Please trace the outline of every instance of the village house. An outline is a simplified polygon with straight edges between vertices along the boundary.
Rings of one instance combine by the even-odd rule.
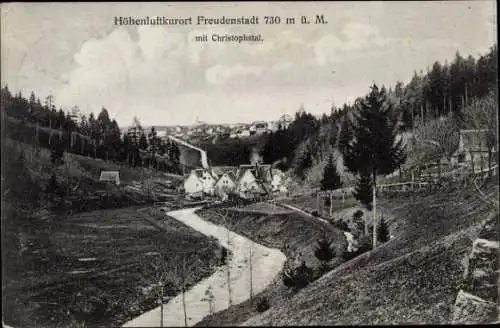
[[[183,185],[184,187],[184,191],[187,197],[194,197],[192,198],[202,197],[203,193],[203,183],[201,179],[201,175],[197,174],[194,169],[188,176],[185,180]]]
[[[263,186],[258,182],[254,174],[252,169],[243,168],[239,170],[238,175],[236,189],[237,194],[241,197],[247,199],[255,197],[257,195],[261,195],[265,193]]]
[[[229,194],[233,193],[235,191],[236,187],[236,181],[237,179],[233,172],[228,172],[221,175],[215,185],[215,194],[221,198],[222,200],[226,200]]]
[[[273,195],[286,195],[288,192],[288,190],[286,178],[284,174],[281,170],[276,169],[272,169],[271,172],[272,179],[270,185],[271,183],[271,191]]]
[[[243,198],[253,198],[257,196],[272,195],[285,195],[288,191],[286,178],[284,174],[281,170],[273,168],[268,164],[260,164],[256,162],[255,164],[240,165],[239,167],[229,166],[218,166],[207,169],[194,169],[184,182],[184,189],[187,196],[198,197],[204,195],[216,195],[225,201],[230,193],[236,194]]]
[[[486,129],[480,130],[460,130],[460,136],[458,149],[453,156],[453,161],[460,163],[465,162],[471,163],[475,168],[482,166],[486,167],[488,162],[488,155],[491,154],[493,158],[497,150],[495,149],[494,134],[490,131]]]
[[[268,123],[267,122],[259,121],[260,122],[255,122],[251,125],[249,130],[251,135],[252,134],[260,135],[267,132],[268,127]]]
[[[215,187],[216,179],[209,170],[203,169],[196,169],[191,171],[190,175],[188,176],[184,182],[184,189],[187,196],[196,197],[204,195],[209,195],[213,196],[215,193]]]
[[[113,183],[117,185],[120,185],[119,171],[101,171],[100,177],[99,181],[104,182],[109,182]]]

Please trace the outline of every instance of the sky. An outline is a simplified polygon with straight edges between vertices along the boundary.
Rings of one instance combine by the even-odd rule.
[[[393,85],[398,81],[408,82],[415,70],[426,70],[435,60],[452,62],[456,52],[476,57],[487,52],[496,41],[496,1],[444,1],[440,2],[335,2],[165,3],[10,3],[1,5],[1,82],[14,92],[21,91],[27,96],[32,90],[43,100],[47,95],[53,95],[56,106],[67,110],[77,104],[83,113],[98,113],[103,106],[121,126],[130,125],[135,115],[145,125],[193,124],[196,119],[210,123],[230,123],[277,119],[285,113],[293,114],[301,107],[314,114],[329,112],[332,105],[340,106],[366,94],[371,83]],[[195,25],[197,16],[214,17],[259,16],[259,25],[114,26],[115,17],[192,17]],[[264,41],[257,43],[194,42],[196,35],[228,34],[261,34]],[[312,18],[317,14],[323,15],[328,24],[300,24],[300,16]],[[281,24],[264,24],[264,16],[281,16]],[[286,17],[294,17],[297,24],[285,24]]]

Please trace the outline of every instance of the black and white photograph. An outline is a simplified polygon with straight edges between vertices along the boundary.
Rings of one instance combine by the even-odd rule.
[[[499,205],[497,4],[494,0],[460,1],[87,2],[9,2],[0,4],[1,88],[1,190],[2,328],[22,328],[308,326],[499,324]]]

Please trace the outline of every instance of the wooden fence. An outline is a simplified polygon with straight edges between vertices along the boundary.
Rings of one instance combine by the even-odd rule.
[[[377,195],[381,196],[392,193],[398,193],[418,191],[426,189],[429,190],[434,190],[441,187],[447,183],[460,183],[460,181],[466,181],[470,180],[470,185],[474,184],[479,180],[484,180],[491,176],[498,175],[498,165],[495,165],[490,168],[476,171],[463,172],[455,174],[448,174],[440,176],[432,175],[428,175],[418,180],[415,180],[404,182],[377,185]],[[330,202],[330,215],[332,211],[333,201],[341,199],[343,204],[348,199],[354,198],[354,188],[350,187],[348,188],[342,188],[334,190],[322,191],[317,191],[317,207],[319,212],[322,208],[321,203],[324,198],[329,198]]]

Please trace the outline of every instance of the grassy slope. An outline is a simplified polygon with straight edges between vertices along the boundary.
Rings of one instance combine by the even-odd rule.
[[[141,287],[147,287],[156,282],[156,275],[151,265],[161,256],[167,259],[166,271],[174,271],[176,255],[191,251],[196,255],[189,256],[189,265],[194,265],[188,283],[192,284],[211,273],[210,267],[216,264],[215,252],[219,249],[215,242],[173,219],[161,217],[167,231],[160,231],[147,222],[135,208],[126,208],[83,213],[64,218],[60,217],[49,222],[26,220],[17,224],[16,235],[4,236],[7,240],[13,241],[11,245],[3,244],[4,256],[10,258],[4,270],[4,280],[5,322],[15,326],[55,326],[55,322],[64,326],[71,322],[81,322],[93,326],[118,325],[155,306],[152,293],[141,293]],[[80,258],[97,258],[93,261],[81,262]],[[23,241],[16,244],[16,236]],[[176,290],[171,287],[169,291],[175,294]],[[89,272],[70,273],[76,270]]]
[[[168,229],[167,233],[154,229],[133,206],[138,201],[144,204],[152,202],[150,194],[126,190],[125,186],[136,181],[143,184],[145,179],[164,179],[164,174],[72,154],[65,154],[65,164],[56,166],[51,163],[49,150],[42,148],[38,157],[32,146],[6,139],[5,156],[15,157],[23,150],[27,167],[34,182],[44,189],[54,172],[58,183],[66,192],[62,200],[54,199],[45,193],[37,206],[21,198],[11,203],[2,201],[2,248],[4,311],[7,315],[5,319],[6,323],[16,326],[48,326],[117,325],[154,306],[150,295],[143,295],[140,288],[151,284],[154,275],[149,265],[156,257],[143,255],[149,252],[158,252],[171,258],[176,254],[189,250],[196,251],[197,255],[189,258],[195,266],[190,284],[211,273],[209,268],[216,260],[213,252],[218,248],[213,241],[173,219],[164,219]],[[101,170],[119,170],[122,184],[118,186],[106,186],[98,181]],[[96,261],[80,262],[77,258],[96,257]],[[75,270],[91,271],[79,274],[68,274]],[[101,313],[94,313],[92,309],[94,305],[101,309]],[[105,195],[108,190],[111,197],[111,203]],[[170,175],[167,179],[174,180],[179,177]]]
[[[65,164],[56,167],[51,163],[50,154],[50,150],[45,148],[40,148],[40,152],[39,157],[36,157],[35,148],[31,145],[22,143],[8,139],[5,139],[7,156],[18,156],[19,149],[24,150],[26,166],[29,167],[34,178],[44,182],[48,181],[52,172],[56,173],[60,180],[73,182],[75,187],[79,181],[83,180],[90,183],[98,184],[101,170],[120,171],[120,178],[122,185],[128,185],[135,181],[141,182],[145,179],[150,178],[154,179],[167,177],[162,172],[156,172],[143,168],[132,168],[122,163],[116,163],[70,153],[65,153],[64,158]],[[183,176],[177,176],[172,174],[168,174],[168,179],[173,180],[174,183],[179,183],[183,180]],[[96,185],[90,187],[96,187]]]
[[[228,212],[228,224],[224,223],[220,217],[213,213],[220,211],[212,209],[198,211],[200,216],[214,223],[224,225],[231,230],[266,246],[280,249],[292,263],[295,259],[305,260],[307,265],[316,268],[321,264],[314,256],[314,248],[318,239],[326,235],[330,237],[339,253],[345,248],[346,243],[342,232],[333,227],[295,213],[275,215],[265,215],[252,213]],[[204,319],[197,326],[229,326],[238,324],[257,314],[253,303],[248,301],[241,304],[233,306],[226,310],[222,311]],[[286,303],[294,294],[284,285],[279,275],[272,284],[263,292],[256,298],[266,297],[271,305]],[[250,211],[267,208],[268,204],[255,204],[249,206]],[[343,260],[336,258],[330,262],[333,267],[337,265]]]
[[[492,211],[492,207],[483,201],[474,189],[447,192],[419,197],[411,196],[381,201],[380,206],[383,210],[392,214],[390,221],[392,233],[396,237],[375,250],[346,263],[299,292],[291,301],[278,304],[262,315],[254,317],[245,324],[252,325],[361,324],[432,323],[448,323],[451,319],[452,309],[461,281],[463,271],[462,258],[469,253],[480,223]],[[498,198],[498,186],[491,181],[484,189],[489,198]]]

